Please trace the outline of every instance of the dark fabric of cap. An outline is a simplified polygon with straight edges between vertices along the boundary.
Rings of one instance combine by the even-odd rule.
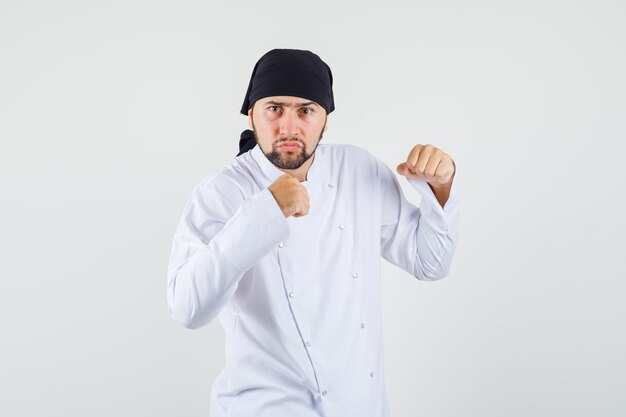
[[[273,49],[262,56],[256,64],[253,70],[244,101],[241,108],[241,114],[247,115],[250,107],[259,99],[271,96],[291,96],[304,98],[315,102],[324,108],[329,115],[335,108],[332,88],[333,78],[330,67],[317,55],[308,50],[288,49]],[[242,132],[239,145],[240,149],[238,156],[253,148],[257,144],[252,130],[248,129]]]
[[[241,133],[239,143],[239,152],[237,156],[247,152],[253,148],[256,144],[256,139],[253,130],[247,129]]]

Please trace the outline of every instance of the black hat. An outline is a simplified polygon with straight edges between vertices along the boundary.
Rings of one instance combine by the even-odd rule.
[[[262,56],[256,64],[253,70],[247,91],[241,110],[242,114],[247,115],[249,109],[255,101],[261,98],[271,96],[292,96],[305,98],[314,101],[324,108],[328,114],[334,110],[334,100],[332,88],[333,79],[330,67],[321,60],[319,56],[307,50],[287,49],[273,49]]]

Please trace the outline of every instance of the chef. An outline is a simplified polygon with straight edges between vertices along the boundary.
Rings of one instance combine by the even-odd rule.
[[[429,144],[415,144],[394,171],[366,150],[356,145],[321,143],[329,114],[335,109],[330,67],[311,51],[292,49],[273,49],[261,57],[254,68],[240,113],[248,116],[249,128],[240,135],[239,154],[215,173],[208,175],[195,187],[187,201],[174,236],[168,270],[167,301],[172,319],[191,330],[201,328],[217,317],[225,331],[226,365],[211,388],[210,417],[320,417],[388,417],[389,408],[385,382],[381,304],[381,257],[420,280],[431,281],[448,276],[459,237],[459,203],[455,161],[442,150]],[[401,175],[422,197],[419,207],[406,200],[395,173]]]

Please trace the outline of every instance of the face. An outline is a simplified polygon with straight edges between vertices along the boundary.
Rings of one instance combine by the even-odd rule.
[[[277,167],[283,169],[297,169],[307,161],[313,154],[326,129],[327,114],[323,107],[307,99],[289,96],[272,96],[257,100],[248,112],[250,126],[254,131],[258,145],[269,160]]]

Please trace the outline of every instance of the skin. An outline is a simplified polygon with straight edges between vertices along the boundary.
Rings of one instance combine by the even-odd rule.
[[[285,174],[281,176],[268,187],[286,217],[292,216],[299,217],[308,214],[310,203],[307,189],[299,183],[306,180],[308,171],[315,158],[315,151],[327,127],[327,114],[323,107],[307,99],[289,96],[272,96],[257,100],[248,112],[250,128],[254,131],[258,145],[267,158]],[[398,174],[414,179],[427,182],[435,195],[440,205],[444,207],[449,196],[455,172],[455,166],[451,157],[441,150],[429,144],[417,144],[411,150],[405,162],[400,163],[397,167]],[[289,150],[279,146],[287,142],[300,146],[294,150]]]

